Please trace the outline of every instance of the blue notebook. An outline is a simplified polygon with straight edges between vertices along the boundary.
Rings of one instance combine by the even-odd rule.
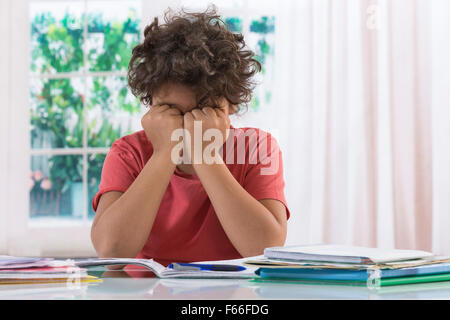
[[[361,281],[367,281],[369,274],[368,270],[353,270],[331,269],[316,269],[294,268],[263,268],[259,268],[259,269],[255,272],[263,278],[279,278],[294,279],[317,280],[338,280]],[[397,269],[380,269],[381,275],[380,274],[381,279],[386,278],[392,278],[410,276],[437,274],[450,273],[450,263],[441,263],[439,264],[433,264]]]

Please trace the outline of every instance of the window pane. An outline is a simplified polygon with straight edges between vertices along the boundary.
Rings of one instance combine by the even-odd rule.
[[[184,0],[183,3],[183,7],[188,8],[193,8],[195,9],[199,8],[206,9],[209,4],[213,4],[220,10],[221,9],[238,8],[242,8],[244,5],[244,0],[214,0],[216,1],[208,0]]]
[[[30,84],[31,102],[30,118],[31,130],[31,146],[33,149],[46,148],[67,148],[82,147],[83,143],[83,80],[74,77],[73,79],[32,79]]]
[[[254,96],[250,107],[255,111],[259,110],[262,106],[270,104],[272,95],[271,89],[273,85],[274,67],[275,34],[275,17],[261,16],[263,17],[253,17],[251,20],[250,31],[247,37],[247,44],[255,53],[255,58],[261,63],[262,67],[261,73],[254,79],[260,83],[255,89]]]
[[[229,30],[234,33],[241,33],[243,30],[243,22],[241,17],[222,17],[222,19],[225,23],[227,26],[228,30]]]
[[[102,1],[90,1],[88,4],[88,24],[87,47],[88,66],[91,71],[126,71],[131,57],[132,50],[139,42],[140,32],[139,28],[138,7],[139,2],[135,1],[108,2]]]
[[[142,129],[140,121],[141,117],[141,106],[139,102],[131,93],[127,86],[127,81],[125,77],[92,77],[88,79],[88,88],[89,92],[88,101],[88,147],[110,147],[115,140],[125,135]]]
[[[75,155],[53,156],[31,156],[30,191],[30,218],[46,217],[69,218],[81,218],[83,214],[83,193],[82,170],[82,156]]]
[[[92,207],[92,201],[94,197],[98,191],[98,187],[100,182],[102,169],[104,160],[105,160],[106,154],[89,154],[88,157],[88,201],[87,206],[88,206],[87,210],[89,219],[93,219],[95,214]]]
[[[42,1],[30,3],[31,35],[31,71],[38,73],[73,72],[82,70],[83,64],[83,53],[82,49],[83,41],[83,3],[71,1]]]

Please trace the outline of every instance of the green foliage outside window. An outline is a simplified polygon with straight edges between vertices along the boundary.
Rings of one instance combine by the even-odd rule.
[[[263,77],[267,77],[268,60],[274,56],[274,45],[273,38],[269,38],[275,33],[275,16],[263,16],[257,19],[251,19],[249,29],[250,32],[246,42],[255,53],[255,59],[259,61],[262,66],[261,73]],[[270,84],[262,88],[257,89],[251,102],[250,106],[253,111],[258,111],[262,102],[270,103],[272,95],[270,85]],[[237,33],[243,33],[243,20],[239,17],[225,17],[223,20],[230,31]],[[271,80],[266,78],[265,81],[269,82]]]
[[[259,20],[252,20],[250,30],[252,32],[261,35],[257,43],[257,47],[255,48],[256,52],[256,58],[263,66],[262,73],[265,74],[264,66],[268,55],[273,55],[273,46],[271,46],[267,40],[267,35],[275,32],[275,17],[268,17],[264,16]]]
[[[256,93],[251,103],[251,107],[254,111],[258,111],[261,105],[261,102],[270,103],[272,95],[271,82],[273,74],[269,73],[272,71],[273,61],[268,61],[274,58],[274,43],[273,36],[275,32],[275,16],[264,16],[259,19],[252,19],[250,26],[250,32],[252,43],[252,49],[255,50],[255,58],[261,63],[262,67],[261,72],[263,78],[264,76],[265,85],[257,88]]]
[[[223,19],[228,29],[229,30],[234,33],[242,32],[243,28],[242,23],[242,19],[239,17],[226,17]]]
[[[31,41],[32,45],[31,56],[31,71],[39,73],[69,72],[82,70],[84,61],[82,47],[84,39],[83,34],[83,21],[81,17],[67,13],[64,16],[61,20],[57,20],[49,11],[41,14],[36,15],[31,22]]]
[[[129,60],[131,59],[132,49],[139,41],[139,21],[136,17],[136,11],[130,10],[128,18],[124,21],[104,21],[102,17],[101,13],[94,14],[88,16],[88,43],[90,47],[88,53],[89,70],[94,71],[106,71],[117,70],[126,71],[127,69]],[[96,41],[99,35],[104,35],[104,41],[103,46],[99,48]]]

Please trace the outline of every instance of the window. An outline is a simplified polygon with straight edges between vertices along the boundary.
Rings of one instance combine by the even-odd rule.
[[[44,221],[49,218],[84,220],[92,219],[94,215],[91,204],[99,183],[103,161],[112,143],[121,136],[140,130],[140,117],[141,107],[139,101],[133,97],[127,88],[126,72],[132,49],[140,40],[140,1],[86,1],[34,1],[30,3],[31,71],[30,80],[30,122],[31,168],[29,183],[30,193],[30,219]]]

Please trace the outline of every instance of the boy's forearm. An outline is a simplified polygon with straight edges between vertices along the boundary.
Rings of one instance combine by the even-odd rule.
[[[175,169],[175,165],[170,158],[170,153],[159,153],[153,155],[135,180],[130,186],[125,193],[108,208],[93,227],[98,240],[96,248],[99,256],[122,257],[129,257],[133,258],[141,251],[147,240],[151,230],[162,199]]]
[[[272,213],[262,204],[247,192],[237,181],[228,169],[225,164],[215,164],[211,165],[203,164],[194,165],[195,170],[203,185],[212,203],[219,220],[226,234],[238,252],[244,257],[262,254],[264,247],[283,245],[285,238],[282,228]]]

